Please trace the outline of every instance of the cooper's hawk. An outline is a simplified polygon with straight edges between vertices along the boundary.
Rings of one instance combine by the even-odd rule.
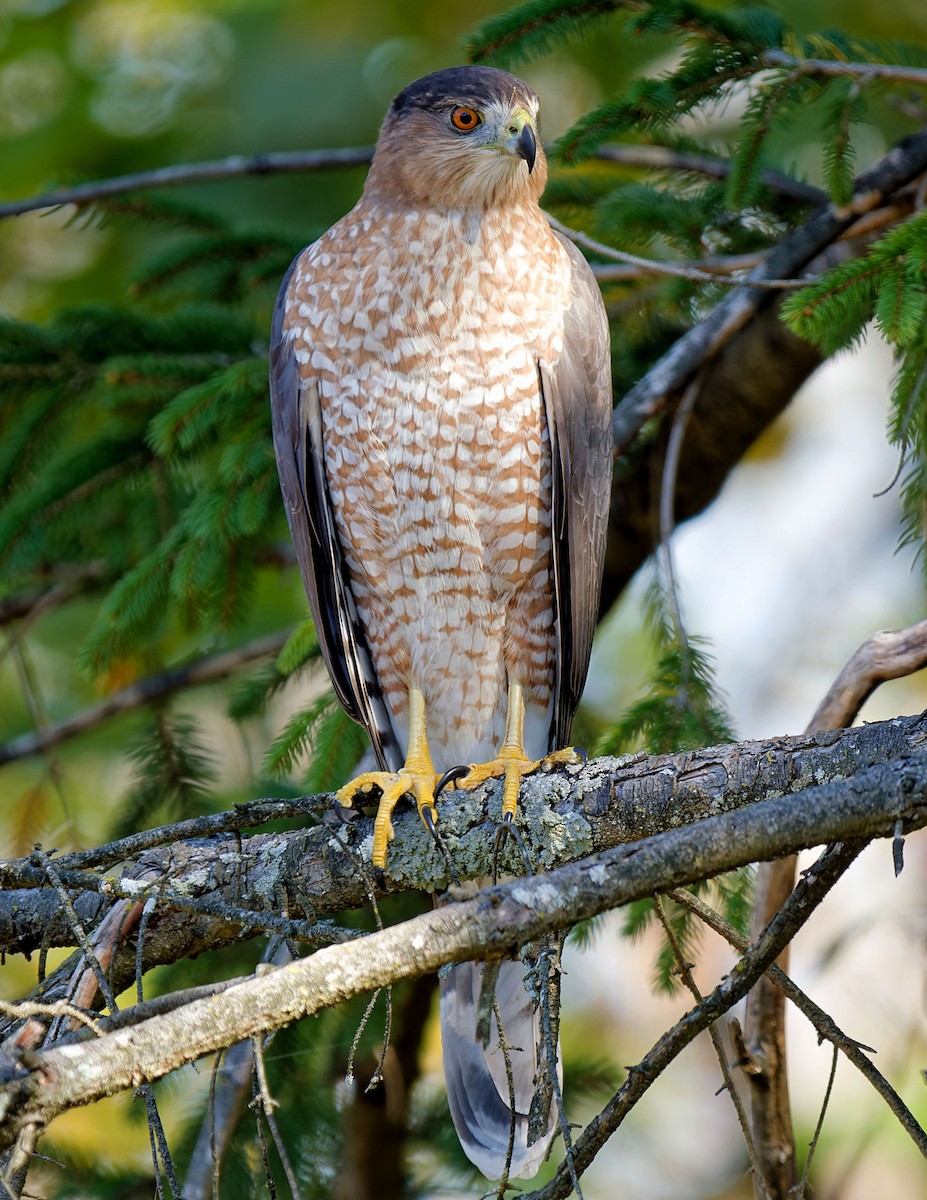
[[[381,770],[363,775],[338,793],[347,805],[361,792],[380,792],[372,859],[384,868],[393,807],[403,794],[413,795],[424,818],[435,818],[434,792],[440,772],[461,763],[480,763],[457,786],[470,786],[491,774],[505,775],[503,813],[513,818],[521,775],[565,741],[586,675],[598,605],[611,474],[609,341],[604,307],[592,273],[576,248],[551,231],[538,203],[546,181],[546,160],[537,135],[538,97],[522,80],[483,66],[436,71],[398,94],[384,121],[362,197],[354,209],[297,257],[280,288],[271,337],[271,386],[275,448],[289,523],[325,661],[342,705],[368,731]],[[496,1178],[503,1171],[512,1120],[503,1054],[476,1044],[474,1005],[480,969],[469,963],[441,981],[445,1068],[451,1109],[464,1149],[485,1174]],[[496,986],[515,1082],[515,1141],[511,1174],[534,1174],[548,1147],[557,1117],[552,1111],[545,1136],[527,1145],[528,1114],[537,1063],[536,1013],[518,962],[505,964]]]

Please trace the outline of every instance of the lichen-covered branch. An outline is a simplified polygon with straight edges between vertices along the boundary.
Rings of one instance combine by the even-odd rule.
[[[788,796],[758,802],[638,841],[606,850],[554,870],[481,892],[474,900],[447,904],[435,911],[342,945],[328,947],[282,968],[249,979],[219,994],[102,1037],[13,1059],[5,1065],[5,1084],[0,1091],[0,1144],[10,1146],[24,1130],[43,1126],[59,1112],[164,1076],[181,1065],[246,1038],[258,1036],[358,994],[397,980],[421,977],[445,963],[498,956],[512,951],[527,941],[641,897],[690,883],[755,860],[831,841],[847,842],[889,834],[900,820],[909,831],[927,824],[927,753],[923,752],[861,770],[850,780],[816,786]]]

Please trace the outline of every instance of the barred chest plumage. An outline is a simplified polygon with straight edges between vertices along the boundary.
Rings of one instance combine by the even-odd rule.
[[[426,695],[429,742],[438,768],[492,756],[503,734],[508,679],[523,685],[527,697],[526,750],[535,757],[546,753],[554,663],[554,617],[552,601],[550,444],[538,376],[538,362],[555,363],[561,353],[564,313],[570,294],[570,262],[535,205],[502,214],[392,210],[364,201],[303,254],[290,284],[289,330],[297,360],[318,380],[327,480],[352,589],[384,695],[402,741],[409,684],[414,680]]]

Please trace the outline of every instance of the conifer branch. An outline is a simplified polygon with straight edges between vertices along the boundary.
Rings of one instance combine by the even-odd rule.
[[[206,656],[182,667],[172,668],[129,685],[101,702],[51,726],[19,736],[0,746],[0,767],[14,761],[40,753],[98,726],[110,718],[165,698],[177,691],[223,679],[250,664],[278,653],[286,641],[286,633],[275,633],[255,640],[245,645],[210,656]]]
[[[751,287],[739,289],[719,304],[703,321],[686,332],[634,387],[629,390],[616,408],[613,425],[618,455],[632,443],[645,422],[657,414],[673,395],[678,393],[694,373],[721,350],[753,317],[769,294],[760,288]],[[920,132],[899,142],[891,151],[857,178],[851,203],[844,205],[827,205],[786,236],[749,278],[757,285],[770,278],[790,278],[804,269],[811,260],[852,226],[855,220],[883,204],[887,197],[927,171],[927,133]]]

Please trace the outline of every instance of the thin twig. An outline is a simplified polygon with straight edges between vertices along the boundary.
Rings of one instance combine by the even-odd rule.
[[[501,1009],[494,993],[493,995],[492,1010],[496,1020],[498,1036],[498,1043],[502,1053],[506,1079],[509,1116],[509,1126],[506,1156],[501,1175],[497,1185],[496,1200],[503,1200],[504,1194],[508,1187],[509,1175],[513,1158],[516,1127],[516,1101],[514,1085],[514,1077],[509,1046],[502,1017]]]
[[[82,925],[60,876],[50,857],[37,845],[33,853],[35,861],[40,865],[54,887],[68,916],[69,925],[88,965],[96,978],[101,993],[110,1012],[116,1012],[118,1007],[108,981],[98,959],[94,948]]]
[[[182,1191],[178,1180],[152,1086],[144,1083],[139,1090],[144,1100],[148,1122],[156,1186],[158,1194],[163,1194],[160,1181],[159,1156],[161,1167],[167,1178],[174,1200],[183,1200]]]
[[[557,1114],[558,1123],[564,1145],[565,1161],[568,1167],[573,1189],[579,1200],[583,1200],[570,1126],[566,1115],[557,1067],[556,1046],[559,1039],[554,1033],[552,1007],[550,1000],[550,970],[552,966],[548,954],[545,968],[543,956],[539,965],[540,1003],[540,1014],[542,1035],[548,1056],[548,1065],[551,1090]],[[548,935],[545,941],[549,953],[552,935]],[[559,1005],[559,988],[557,1002]]]
[[[330,806],[330,796],[305,798],[262,799],[241,804],[230,810],[183,820],[141,831],[91,849],[60,854],[56,859],[56,866],[66,879],[69,871],[95,868],[100,869],[128,860],[158,846],[183,840],[208,838],[220,833],[244,830],[284,818],[301,818]],[[17,888],[30,886],[38,880],[28,856],[16,859],[0,860],[0,888]]]
[[[730,1072],[724,1046],[715,1022],[708,1026],[708,1031],[718,1062],[724,1086],[731,1100],[742,1134],[753,1174],[754,1184],[763,1197],[769,1197],[770,1193],[763,1176],[750,1128],[748,1117]],[[653,905],[671,947],[677,966],[677,971],[697,1003],[702,1001],[703,997],[696,983],[689,964],[686,960],[678,940],[666,915],[661,898],[655,895]]]
[[[235,155],[224,159],[161,168],[63,188],[38,196],[0,204],[0,219],[35,211],[58,208],[67,205],[85,206],[99,200],[130,191],[149,190],[195,182],[212,181],[252,175],[263,176],[288,172],[301,172],[366,165],[372,156],[372,147],[351,147],[327,150],[287,153],[273,153],[250,156]]]
[[[683,264],[650,259],[618,250],[562,223],[550,214],[545,214],[552,228],[579,246],[611,261],[632,266],[648,274],[673,276],[697,283],[715,283],[734,288],[761,288],[769,290],[788,290],[800,288],[807,284],[807,280],[750,277],[742,279],[728,277]]]
[[[98,1017],[82,1008],[65,1002],[45,1003],[34,1001],[25,1001],[13,1003],[0,1000],[0,1012],[12,1020],[20,1020],[33,1016],[66,1017],[78,1022],[97,1036],[102,1036],[105,1030],[101,1021]]]
[[[257,1085],[257,1100],[259,1101],[284,1171],[293,1200],[299,1200],[300,1195],[298,1182],[277,1124],[274,1111],[279,1104],[270,1095],[263,1052],[263,1044],[260,1038],[255,1038],[252,1043],[254,1059],[254,1075]]]
[[[809,1150],[799,1185],[799,1193],[802,1197],[807,1194],[810,1170],[814,1154],[821,1134],[826,1113],[834,1084],[839,1054],[838,1048],[834,1045],[830,1072],[818,1119],[813,1136],[809,1145]]]
[[[700,392],[702,377],[701,372],[690,382],[674,415],[664,461],[660,491],[660,540],[657,551],[663,586],[663,592],[670,610],[674,633],[681,650],[684,677],[687,685],[691,677],[691,652],[682,616],[672,554],[671,541],[675,526],[674,509],[679,462],[689,420]]]
[[[276,655],[285,643],[288,634],[279,632],[215,655],[206,656],[182,667],[172,668],[127,686],[101,702],[49,727],[22,735],[0,746],[0,766],[39,753],[96,727],[113,716],[128,712],[186,688],[213,682],[226,677],[255,661]]]
[[[908,83],[927,87],[927,69],[893,64],[854,62],[806,58],[799,58],[780,50],[771,49],[763,52],[761,58],[765,66],[780,68],[789,68],[793,74],[807,74],[853,78],[863,82],[884,81]]]
[[[781,968],[774,964],[767,971],[768,977],[809,1021],[820,1036],[833,1044],[862,1073],[884,1100],[923,1156],[927,1159],[927,1134],[893,1088],[862,1051],[866,1048],[843,1032],[828,1014],[810,999]],[[666,894],[676,901],[686,906],[741,954],[749,950],[750,942],[715,910],[688,891],[673,889]]]

